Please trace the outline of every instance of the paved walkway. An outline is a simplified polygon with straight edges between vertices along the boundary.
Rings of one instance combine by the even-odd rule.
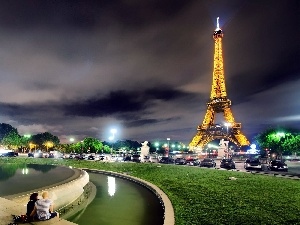
[[[25,214],[26,210],[26,207],[17,203],[13,201],[2,198],[0,198],[0,225],[8,225],[8,224],[13,222],[13,218],[12,215],[20,215]],[[76,224],[60,218],[53,218],[53,219],[46,221],[39,221],[28,223],[26,224],[37,225],[76,225]]]

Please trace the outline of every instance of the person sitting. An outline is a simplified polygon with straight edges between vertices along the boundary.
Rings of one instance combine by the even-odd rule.
[[[59,213],[53,211],[53,202],[50,198],[49,200],[49,193],[46,191],[42,193],[42,199],[37,200],[35,203],[34,209],[31,213],[30,216],[35,216],[33,217],[39,220],[48,220],[55,217],[59,217]]]
[[[35,203],[38,199],[38,193],[33,193],[30,195],[29,202],[27,204],[27,210],[26,215],[29,221],[33,221],[33,216],[30,216],[31,213],[34,209]]]

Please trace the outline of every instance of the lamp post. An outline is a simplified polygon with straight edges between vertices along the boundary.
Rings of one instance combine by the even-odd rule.
[[[170,138],[167,138],[168,144],[168,152],[167,156],[169,156],[170,147],[170,143],[168,142],[170,142]]]
[[[53,147],[53,143],[51,141],[47,141],[45,144],[47,151],[48,153],[48,149],[52,147]]]
[[[209,156],[209,158],[211,158],[210,155],[210,148],[213,146],[210,144],[207,145],[208,149],[207,147],[208,150]]]
[[[155,144],[156,150],[156,155],[158,150],[159,150],[158,145],[159,147],[159,143],[157,141]]]
[[[111,155],[113,151],[113,146],[114,142],[113,142],[115,138],[115,135],[117,131],[116,129],[111,129],[110,131],[112,135],[112,136],[109,137],[109,140],[112,142]]]
[[[282,145],[281,141],[283,140],[281,139],[285,137],[285,133],[283,132],[278,132],[277,134],[276,132],[276,137],[280,138],[279,139],[279,148],[280,160],[282,160],[282,146],[280,145]]]
[[[231,127],[232,124],[227,122],[223,124],[226,126],[226,132],[228,136],[228,127]]]

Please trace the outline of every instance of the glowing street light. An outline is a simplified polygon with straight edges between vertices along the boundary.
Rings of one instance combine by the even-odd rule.
[[[280,137],[285,137],[285,133],[283,132],[279,132],[275,134],[277,135],[275,136],[282,138]]]
[[[160,149],[158,148],[159,146],[159,142],[155,142],[156,151]]]
[[[117,130],[115,129],[111,129],[110,131],[113,135],[114,136],[117,132]]]
[[[170,138],[167,138],[168,144],[168,152],[167,156],[169,156],[170,146]]]
[[[114,142],[113,142],[115,138],[115,133],[116,135],[117,131],[116,129],[111,129],[110,131],[112,135],[112,136],[109,137],[109,140],[112,142],[111,155],[113,151],[113,146]]]
[[[233,125],[230,123],[224,123],[225,127],[226,125],[227,135],[228,133],[228,127],[231,127]]]
[[[47,150],[48,153],[48,149],[52,147],[53,147],[53,142],[49,141],[48,141],[43,144],[46,146]]]
[[[29,145],[30,151],[32,151],[30,150],[34,148],[36,151],[36,144],[30,142]]]

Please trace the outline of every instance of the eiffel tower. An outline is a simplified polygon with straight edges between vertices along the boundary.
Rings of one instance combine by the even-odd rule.
[[[217,27],[213,34],[213,38],[215,43],[214,48],[214,62],[213,79],[211,92],[210,96],[210,100],[207,104],[207,110],[202,124],[197,127],[197,132],[190,143],[189,146],[191,150],[203,149],[203,147],[213,140],[218,139],[225,139],[234,143],[239,147],[246,146],[250,144],[246,137],[241,131],[241,123],[235,122],[230,106],[231,106],[231,101],[227,97],[224,74],[223,64],[222,47],[222,43],[223,33],[219,26],[219,16],[217,19]],[[224,119],[226,123],[223,123],[226,125],[215,124],[215,119],[216,113],[223,113]]]

